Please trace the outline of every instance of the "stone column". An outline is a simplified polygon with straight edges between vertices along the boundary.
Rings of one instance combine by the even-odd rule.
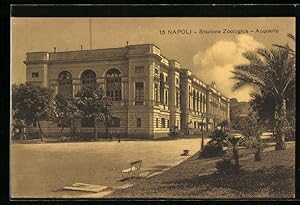
[[[204,106],[204,94],[202,92],[201,96],[202,96],[201,108],[201,112],[204,113],[205,113]]]
[[[54,95],[57,95],[58,91],[58,84],[57,80],[50,80],[50,89],[51,87],[54,91]]]
[[[105,81],[105,79],[103,78],[99,78],[98,77],[97,82],[102,90],[103,90],[103,91],[106,95]]]
[[[73,87],[73,95],[75,96],[78,92],[80,89],[80,79],[73,79],[73,83],[72,81]]]
[[[197,112],[200,112],[200,93],[201,92],[197,91]]]
[[[121,105],[125,105],[126,107],[127,98],[128,100],[128,95],[126,91],[127,87],[128,79],[126,78],[122,78],[121,81]]]

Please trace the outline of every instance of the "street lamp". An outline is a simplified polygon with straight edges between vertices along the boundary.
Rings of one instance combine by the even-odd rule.
[[[202,117],[201,128],[201,151],[203,151],[204,145],[204,128],[203,130],[204,124],[204,119],[205,115],[206,114],[202,113],[199,115]]]

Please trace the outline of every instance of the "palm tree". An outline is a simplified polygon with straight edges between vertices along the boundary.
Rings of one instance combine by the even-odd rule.
[[[276,141],[276,150],[280,150],[285,149],[285,127],[287,122],[286,105],[286,101],[288,96],[291,92],[295,92],[295,57],[291,50],[287,45],[284,47],[279,47],[277,46],[269,51],[265,49],[259,49],[255,52],[245,52],[243,55],[250,63],[236,66],[233,72],[234,76],[231,78],[237,81],[233,88],[234,91],[246,86],[252,86],[259,95],[270,95],[274,97],[275,109],[273,116],[270,116],[273,120],[274,133]]]
[[[286,45],[284,46],[276,44],[274,44],[272,45],[279,48],[283,48],[288,50],[290,55],[293,57],[291,58],[295,58],[296,54],[295,50],[291,48],[290,49],[288,45]],[[291,34],[286,35],[292,40],[295,42],[296,40],[295,36]]]
[[[217,145],[217,147],[221,150],[219,151],[223,151],[223,144],[226,139],[228,136],[228,134],[226,130],[222,129],[217,129],[215,130],[214,130],[210,136],[209,135],[210,141],[207,143],[209,144],[213,143]]]

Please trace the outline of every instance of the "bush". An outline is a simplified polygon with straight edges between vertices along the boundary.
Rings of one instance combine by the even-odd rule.
[[[250,139],[244,139],[239,142],[239,145],[245,147],[249,149],[255,148],[257,144],[257,140],[252,138]]]
[[[286,141],[295,141],[295,130],[290,130],[286,132],[286,136],[284,137],[286,137]]]
[[[232,159],[224,159],[221,161],[216,162],[216,168],[219,173],[229,174],[233,173],[237,173],[238,172],[240,167],[235,167],[237,166],[233,164],[231,160]]]
[[[206,157],[213,157],[222,156],[224,154],[223,147],[216,145],[218,144],[211,143],[207,143],[209,144],[205,145],[201,154],[201,156]]]

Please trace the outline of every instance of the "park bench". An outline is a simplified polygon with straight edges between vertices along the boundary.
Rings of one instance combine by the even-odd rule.
[[[122,171],[121,173],[123,178],[125,179],[126,178],[132,178],[134,176],[138,176],[140,172],[140,169],[142,164],[142,160],[138,160],[138,161],[131,162],[130,165],[131,167],[127,169],[123,170]]]
[[[183,149],[183,152],[182,156],[189,156],[189,150],[185,149],[184,151]]]

